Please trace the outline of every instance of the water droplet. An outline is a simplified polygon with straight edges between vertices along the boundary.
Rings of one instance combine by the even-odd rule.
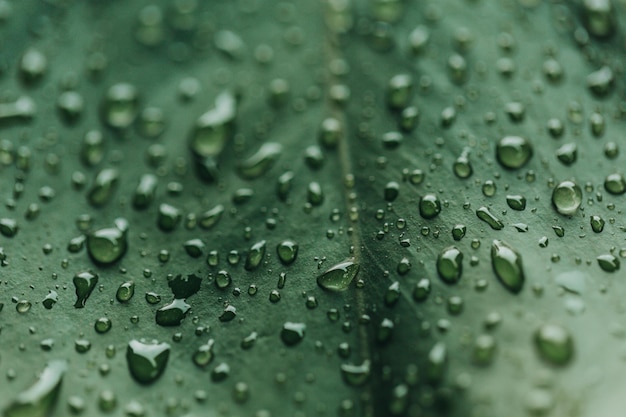
[[[162,231],[169,232],[173,231],[180,223],[182,219],[182,215],[179,209],[175,207],[168,204],[160,204],[159,209],[157,220],[157,225]]]
[[[4,409],[3,414],[6,417],[22,417],[26,416],[33,417],[41,417],[52,414],[56,404],[60,391],[62,381],[67,368],[67,363],[63,360],[54,360],[49,363],[41,373],[37,381],[29,388],[19,393],[13,401]]]
[[[87,235],[87,251],[91,259],[98,264],[107,265],[115,262],[121,258],[126,252],[128,247],[127,240],[127,235],[126,222],[122,219],[117,219],[115,225],[123,228],[117,227],[99,229]]]
[[[426,278],[421,278],[415,285],[412,295],[414,300],[418,302],[422,302],[427,299],[431,291],[431,284],[430,280]]]
[[[214,339],[209,339],[207,343],[199,346],[193,354],[192,356],[192,360],[195,365],[202,368],[208,365],[213,361],[214,357],[213,349],[214,343]]]
[[[145,209],[151,204],[155,197],[156,189],[158,182],[158,180],[156,176],[152,174],[145,174],[140,177],[139,183],[133,194],[132,201],[133,207],[139,210]]]
[[[607,66],[603,66],[603,67],[587,76],[587,85],[589,89],[595,96],[599,97],[603,97],[607,95],[612,91],[614,82],[614,74],[611,68]]]
[[[74,305],[75,308],[84,308],[86,301],[90,296],[98,281],[98,275],[88,271],[84,271],[76,274],[73,278],[73,283],[75,288],[77,299]]]
[[[420,215],[425,219],[432,219],[436,217],[441,211],[441,202],[435,194],[426,194],[420,198],[419,207]]]
[[[183,320],[191,308],[191,306],[182,299],[175,299],[170,303],[158,309],[155,316],[155,320],[158,325],[167,327],[180,325]]]
[[[561,366],[569,363],[573,356],[574,352],[574,347],[572,338],[569,332],[562,326],[555,324],[544,324],[538,328],[534,335],[534,342],[539,354],[543,359],[552,364]]]
[[[317,182],[312,182],[308,184],[307,196],[307,200],[310,204],[314,206],[318,206],[322,204],[324,200],[324,194],[322,190],[321,185]]]
[[[49,290],[49,292],[46,296],[42,302],[42,304],[45,308],[49,310],[50,309],[55,305],[58,300],[58,295],[57,291]],[[2,308],[0,306],[0,312]]]
[[[233,320],[236,316],[236,308],[232,305],[228,305],[228,306],[224,308],[223,312],[220,314],[219,319],[222,322],[228,322]]]
[[[301,342],[305,336],[306,326],[304,323],[285,322],[283,326],[280,336],[284,344],[288,346],[293,346]]]
[[[526,206],[526,198],[520,195],[507,195],[506,197],[506,201],[509,207],[514,210],[518,211],[522,211],[525,210]]]
[[[527,139],[517,136],[506,136],[499,140],[496,146],[496,157],[499,163],[505,168],[513,170],[523,167],[531,158],[533,154],[533,149],[531,144]]]
[[[616,13],[610,0],[585,0],[582,2],[583,10],[583,20],[586,28],[592,36],[603,38],[609,37],[614,33],[616,20]]]
[[[622,174],[617,173],[613,173],[608,175],[605,179],[604,186],[607,192],[614,195],[620,195],[626,193],[626,180]]]
[[[345,364],[341,364],[341,372],[343,379],[346,383],[351,386],[361,386],[366,383],[369,378],[370,374],[371,365],[369,360],[364,360],[361,365]]]
[[[130,301],[134,295],[135,285],[133,281],[128,281],[121,284],[118,288],[116,292],[116,297],[117,301],[121,303],[125,303]]]
[[[296,260],[299,248],[298,244],[296,242],[289,240],[285,240],[278,244],[277,249],[277,255],[281,262],[285,265],[289,265]]]
[[[194,274],[189,274],[184,276],[181,274],[179,274],[174,277],[168,279],[168,285],[173,294],[176,299],[185,299],[190,297],[195,294],[200,290],[202,279],[198,276]]]
[[[499,240],[494,240],[492,244],[491,253],[491,261],[494,272],[499,280],[507,289],[513,293],[519,293],[523,287],[525,279],[521,255],[515,250],[507,244]]]
[[[191,151],[195,157],[199,160],[209,157],[215,157],[220,154],[224,146],[233,136],[235,132],[235,120],[237,109],[237,98],[230,92],[223,92],[215,99],[215,107],[201,115],[197,120],[192,130],[189,145]]]
[[[106,317],[102,317],[97,319],[94,325],[94,328],[97,333],[102,334],[107,333],[112,327],[112,323],[110,319]]]
[[[478,336],[475,340],[473,349],[472,358],[473,362],[478,365],[482,366],[486,366],[492,363],[495,354],[496,348],[496,342],[492,335],[484,334]]]
[[[485,222],[494,230],[501,230],[504,226],[501,220],[498,219],[488,208],[483,206],[476,210],[476,214],[479,219]]]
[[[119,170],[112,168],[107,168],[100,171],[97,175],[91,188],[88,192],[87,197],[88,202],[93,206],[97,208],[102,207],[110,201],[117,186],[119,181]]]
[[[611,273],[616,271],[620,269],[620,259],[611,254],[604,254],[597,257],[597,261],[600,268],[606,272],[610,272]]]
[[[245,269],[249,271],[255,270],[261,263],[265,255],[266,249],[266,241],[262,240],[254,244],[249,250],[246,257],[245,265]]]
[[[556,155],[559,161],[565,165],[569,166],[576,162],[577,158],[577,145],[574,143],[566,143],[556,150]]]
[[[160,343],[156,341],[149,342],[136,340],[131,340],[128,344],[126,354],[127,363],[130,373],[135,380],[142,384],[150,384],[154,382],[161,376],[165,369],[169,358],[170,350],[170,345],[166,343]]]
[[[332,291],[343,291],[347,290],[350,284],[357,274],[359,270],[359,264],[355,263],[353,259],[349,259],[332,266],[317,278],[317,282],[320,287]]]
[[[426,372],[426,376],[429,381],[433,383],[438,383],[444,378],[447,366],[447,350],[446,345],[442,342],[437,342],[431,349],[428,354]]]
[[[436,266],[439,277],[447,284],[454,284],[458,282],[462,274],[463,253],[457,248],[452,246],[443,249],[438,256]]]
[[[412,77],[408,74],[397,74],[389,80],[387,91],[387,103],[390,108],[396,110],[402,109],[408,105],[412,97],[413,83]]]
[[[0,218],[0,233],[4,236],[9,238],[14,237],[17,233],[19,229],[16,220],[8,218]]]
[[[242,178],[250,180],[258,178],[265,174],[274,164],[280,156],[282,152],[282,145],[277,143],[269,142],[262,145],[260,149],[253,155],[244,161],[239,166],[239,171],[238,171]]]
[[[136,87],[131,84],[125,83],[119,83],[110,87],[107,92],[102,103],[101,110],[101,116],[104,123],[112,128],[122,130],[128,128],[134,121],[138,113],[139,107],[139,95]]]
[[[455,175],[459,178],[464,179],[469,178],[473,173],[473,169],[469,159],[469,148],[466,148],[460,156],[456,160],[453,165],[453,171]]]
[[[220,204],[218,205],[209,210],[208,210],[201,214],[199,220],[199,224],[203,229],[207,230],[215,226],[219,222],[224,211],[224,206]]]
[[[200,239],[191,239],[183,243],[183,247],[188,255],[194,258],[198,258],[202,256],[204,251],[205,245]]]
[[[21,57],[19,65],[19,74],[24,83],[31,84],[40,80],[45,74],[48,68],[48,61],[45,55],[40,51],[31,47]]]
[[[592,230],[596,233],[600,233],[604,230],[605,222],[603,218],[597,215],[593,215],[591,216],[590,217],[590,224],[592,228]]]
[[[554,188],[552,195],[552,203],[557,212],[561,214],[570,216],[576,213],[582,202],[582,191],[580,187],[572,181],[563,181]]]

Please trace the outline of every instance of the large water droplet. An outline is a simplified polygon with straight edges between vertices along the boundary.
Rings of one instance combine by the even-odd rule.
[[[366,383],[369,377],[371,365],[369,360],[365,359],[361,365],[345,364],[341,364],[341,373],[344,380],[348,385],[355,386],[361,386]]]
[[[494,230],[501,230],[504,226],[501,220],[498,219],[488,208],[483,206],[476,210],[476,214],[479,219],[485,222]]]
[[[284,344],[288,346],[293,346],[301,342],[305,335],[306,325],[303,323],[286,322],[283,326],[280,336]]]
[[[531,144],[527,139],[517,136],[506,136],[499,140],[496,146],[496,157],[499,163],[505,168],[514,170],[523,167],[531,158],[533,154],[533,149]]]
[[[110,201],[118,184],[120,175],[118,170],[113,168],[107,168],[100,171],[97,175],[92,186],[87,195],[87,199],[90,204],[95,207],[101,207]]]
[[[277,245],[277,253],[278,257],[283,264],[288,265],[292,263],[296,260],[298,252],[299,247],[297,243],[293,241],[289,240],[285,240]]]
[[[166,343],[159,343],[155,341],[148,343],[144,341],[132,340],[128,344],[126,354],[127,365],[131,374],[136,381],[142,384],[150,384],[154,382],[161,376],[165,369],[169,358],[170,350],[170,345]]]
[[[131,84],[125,83],[119,83],[110,87],[107,92],[102,103],[101,110],[101,116],[104,123],[113,128],[118,129],[126,129],[133,123],[138,113],[139,107],[139,96],[136,87]]]
[[[573,356],[574,352],[574,347],[572,338],[569,332],[562,326],[555,324],[544,324],[534,333],[534,342],[539,353],[542,358],[552,364],[561,366],[569,363]]]
[[[245,269],[249,271],[255,270],[261,263],[265,255],[266,249],[266,241],[262,240],[254,244],[247,253],[245,265]]]
[[[507,244],[499,240],[494,240],[492,244],[491,253],[491,257],[492,267],[498,279],[507,289],[513,293],[519,293],[524,286],[525,279],[521,255],[515,250]]]
[[[97,263],[105,265],[113,263],[120,259],[127,252],[127,228],[125,220],[119,218],[116,222],[116,227],[99,229],[87,235],[87,251],[92,260]]]
[[[446,284],[454,284],[458,282],[462,274],[463,253],[457,248],[453,246],[445,248],[439,253],[437,260],[436,267],[439,276]]]
[[[19,393],[15,399],[4,409],[3,415],[6,417],[44,417],[52,414],[59,395],[63,377],[67,369],[67,363],[63,360],[54,360],[49,363],[43,371],[36,382],[29,388]]]
[[[197,120],[192,130],[189,145],[190,149],[195,156],[200,159],[210,157],[214,157],[220,154],[225,144],[233,137],[235,130],[235,120],[237,108],[237,101],[235,96],[230,92],[223,92],[215,99],[215,107],[201,115]]]
[[[355,263],[353,259],[348,259],[333,266],[328,269],[316,279],[319,286],[325,289],[333,291],[345,291],[357,274],[359,270],[359,264]]]
[[[84,271],[76,274],[73,278],[73,283],[75,287],[77,299],[73,307],[80,308],[84,308],[86,301],[92,292],[96,285],[98,281],[98,275],[88,271]]]
[[[164,306],[157,310],[155,317],[156,323],[161,326],[176,326],[180,325],[182,321],[190,310],[191,306],[182,299],[174,299],[171,303]]]
[[[576,213],[582,202],[582,191],[580,187],[572,181],[563,181],[554,188],[552,195],[552,203],[557,212],[564,215],[573,215]]]
[[[244,178],[249,180],[258,178],[267,172],[274,164],[278,159],[282,152],[282,145],[276,143],[270,142],[262,145],[260,149],[253,155],[244,161],[239,166],[239,174]]]

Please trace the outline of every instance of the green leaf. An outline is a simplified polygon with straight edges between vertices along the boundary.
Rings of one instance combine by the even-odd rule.
[[[0,0],[0,33],[3,40],[0,165],[4,175],[0,262],[0,374],[7,376],[0,397],[3,415],[254,416],[426,416],[573,415],[616,416],[622,407],[623,310],[620,259],[624,257],[622,209],[626,185],[620,152],[626,112],[622,100],[624,2],[601,0],[569,2],[531,0],[485,1],[332,0],[303,2],[159,0],[150,2],[46,0],[35,2]]]

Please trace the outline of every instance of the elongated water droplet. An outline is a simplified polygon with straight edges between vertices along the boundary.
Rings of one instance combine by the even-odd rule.
[[[251,180],[251,179],[255,179],[263,175],[271,168],[281,155],[283,146],[277,143],[270,142],[262,145],[260,149],[253,155],[241,163],[239,167],[239,173],[243,178]]]
[[[494,230],[501,230],[504,226],[501,220],[498,219],[488,208],[483,206],[476,210],[476,214],[479,219],[485,222]]]
[[[214,157],[220,154],[225,144],[233,137],[235,130],[235,120],[237,108],[237,101],[235,96],[230,92],[223,92],[215,99],[215,107],[201,115],[197,120],[192,130],[189,145],[190,149],[195,156],[199,159],[210,157]]]
[[[442,342],[437,342],[431,349],[428,354],[426,373],[428,380],[432,383],[439,383],[444,378],[447,366],[447,346]]]
[[[333,266],[327,270],[316,279],[319,286],[325,289],[333,291],[345,291],[357,274],[359,270],[359,264],[355,263],[353,259],[348,259]]]
[[[254,244],[247,253],[245,265],[245,269],[249,271],[255,270],[261,263],[265,255],[266,249],[266,241],[262,240]]]
[[[369,378],[370,374],[371,365],[370,361],[366,359],[361,365],[346,364],[342,364],[340,368],[343,379],[348,385],[353,386],[361,386],[366,383]]]
[[[519,253],[507,244],[499,240],[494,240],[492,244],[491,253],[491,257],[492,267],[498,279],[507,289],[513,293],[517,293],[521,291],[525,282],[525,278],[521,256]]]
[[[436,217],[441,211],[441,202],[435,194],[426,194],[420,198],[419,207],[420,215],[425,219],[432,219]]]
[[[77,299],[73,307],[80,308],[84,308],[86,301],[91,294],[96,285],[98,281],[98,275],[88,271],[84,271],[76,274],[73,278],[73,283],[75,288]]]
[[[116,297],[117,301],[121,303],[125,303],[130,301],[134,295],[135,289],[135,285],[133,281],[128,281],[121,284],[118,288],[116,292]]]
[[[453,246],[445,248],[439,253],[437,260],[436,267],[439,276],[446,284],[454,284],[458,282],[462,274],[463,253],[457,248]]]
[[[147,208],[151,204],[155,197],[158,180],[156,176],[152,174],[145,174],[141,176],[141,177],[138,185],[134,192],[132,201],[133,205],[136,209],[141,210]]]
[[[132,340],[128,344],[126,354],[127,365],[132,376],[136,381],[142,384],[150,384],[154,382],[161,376],[165,369],[169,358],[170,350],[170,345],[166,343],[159,343],[155,341],[148,343],[144,341]]]
[[[29,388],[19,393],[15,399],[4,409],[3,415],[6,417],[45,417],[52,414],[59,395],[63,377],[67,369],[67,363],[63,360],[53,360],[44,369],[36,382]]]
[[[570,362],[574,353],[574,346],[572,338],[569,332],[562,326],[555,324],[544,324],[538,328],[534,336],[534,342],[539,354],[543,359],[552,364],[562,366]]]
[[[112,168],[107,168],[100,171],[97,175],[92,186],[87,195],[87,199],[90,204],[95,207],[98,208],[103,206],[110,201],[117,186],[119,181],[119,170]]]

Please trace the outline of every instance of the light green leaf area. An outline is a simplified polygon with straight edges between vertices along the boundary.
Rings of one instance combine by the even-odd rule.
[[[534,0],[356,1],[143,1],[0,0],[2,51],[0,85],[1,245],[0,292],[0,408],[4,416],[465,416],[616,416],[623,409],[624,373],[623,277],[624,217],[623,138],[624,2],[615,0],[547,1]]]

